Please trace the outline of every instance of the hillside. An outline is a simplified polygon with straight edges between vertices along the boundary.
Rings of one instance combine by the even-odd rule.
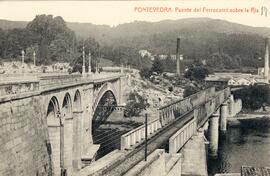
[[[4,20],[0,20],[0,28],[5,29],[3,30],[17,28],[22,28],[26,27],[26,26],[28,22],[22,21],[14,21]]]
[[[160,33],[166,33],[174,31],[178,31],[179,35],[181,35],[181,31],[184,31],[189,29],[193,29],[196,31],[206,31],[218,33],[233,34],[255,34],[260,35],[265,37],[270,35],[270,29],[262,27],[253,27],[245,25],[234,23],[228,21],[216,19],[206,18],[184,18],[186,19],[172,20],[166,20],[155,22],[135,21],[131,23],[126,23],[113,27],[106,25],[97,25],[90,23],[83,23],[67,22],[67,26],[74,31],[75,31],[76,35],[81,37],[96,36],[95,38],[101,40],[106,37],[114,38],[119,37],[134,37],[147,34],[150,35]],[[20,28],[24,28],[28,22],[24,21],[14,21],[4,20],[0,19],[0,28],[5,29]]]
[[[166,20],[158,22],[150,22],[136,21],[131,23],[127,23],[112,27],[105,25],[96,25],[89,23],[67,23],[67,26],[80,38],[91,37],[95,39],[102,47],[107,46],[114,48],[120,47],[131,48],[136,52],[144,48],[154,54],[175,54],[176,37],[181,36],[181,50],[185,60],[208,60],[208,63],[213,61],[211,60],[214,56],[214,60],[228,58],[228,62],[237,62],[236,65],[255,67],[262,66],[263,61],[257,59],[264,56],[264,38],[270,36],[270,28],[261,28],[248,26],[221,20],[206,18],[186,18],[188,19],[172,20]],[[3,20],[0,20],[0,28],[5,28],[24,27],[27,22],[19,22]],[[224,55],[220,56],[215,53],[223,53]],[[223,65],[227,63],[224,61]]]

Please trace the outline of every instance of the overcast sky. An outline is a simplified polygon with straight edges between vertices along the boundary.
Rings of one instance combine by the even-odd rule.
[[[261,1],[259,0],[212,0],[188,0],[184,1],[0,1],[0,19],[27,21],[31,21],[37,14],[51,14],[55,16],[62,16],[66,22],[88,22],[96,24],[107,24],[112,26],[123,23],[135,21],[158,21],[166,19],[176,19],[194,17],[208,17],[218,19],[222,19],[252,26],[270,27],[270,0]],[[191,9],[203,7],[208,8],[246,8],[250,10],[253,7],[257,8],[259,12],[254,14],[249,12],[250,13],[208,13],[198,12],[196,13],[192,12],[180,13],[176,12],[162,13],[139,13],[134,11],[134,7],[171,7],[174,11],[175,7],[184,8],[191,8]],[[268,16],[269,17],[261,16],[261,7],[263,6],[269,9]]]

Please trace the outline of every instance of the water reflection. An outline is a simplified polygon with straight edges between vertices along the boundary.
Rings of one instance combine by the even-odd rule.
[[[214,175],[215,173],[219,173],[240,172],[241,165],[248,165],[260,167],[266,166],[270,166],[270,130],[269,126],[266,127],[258,126],[251,128],[245,125],[241,124],[241,125],[237,127],[229,128],[226,135],[220,136],[219,145],[219,153],[217,159],[209,159],[208,164],[208,170],[210,175]]]

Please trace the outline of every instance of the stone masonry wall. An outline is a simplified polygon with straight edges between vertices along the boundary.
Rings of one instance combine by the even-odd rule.
[[[45,116],[41,109],[42,105],[39,96],[32,97],[8,102],[0,104],[0,171],[0,175],[7,176],[30,176],[51,175],[51,170],[50,159],[49,154],[50,150],[47,144],[48,138],[48,134]]]

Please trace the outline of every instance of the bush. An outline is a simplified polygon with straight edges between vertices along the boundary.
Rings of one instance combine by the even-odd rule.
[[[161,74],[164,70],[164,66],[160,59],[156,58],[155,59],[152,66],[151,71],[152,72],[156,72],[157,74]]]
[[[139,116],[142,111],[145,110],[148,106],[149,108],[149,104],[148,104],[146,99],[141,96],[136,92],[132,93],[130,93],[128,100],[128,102],[126,106],[125,107],[124,116],[126,117]]]
[[[151,70],[148,68],[143,68],[143,69],[139,71],[141,72],[139,72],[141,77],[144,78],[149,79],[152,74]]]
[[[189,78],[191,80],[204,80],[209,73],[208,69],[205,68],[201,66],[194,66],[190,68],[185,72],[184,78],[185,76],[185,78]]]
[[[259,109],[265,105],[263,104],[269,104],[270,102],[269,98],[270,94],[270,90],[268,86],[266,85],[254,85],[235,91],[234,94],[235,98],[239,98],[242,99],[243,107],[244,109],[251,110],[255,110]]]

